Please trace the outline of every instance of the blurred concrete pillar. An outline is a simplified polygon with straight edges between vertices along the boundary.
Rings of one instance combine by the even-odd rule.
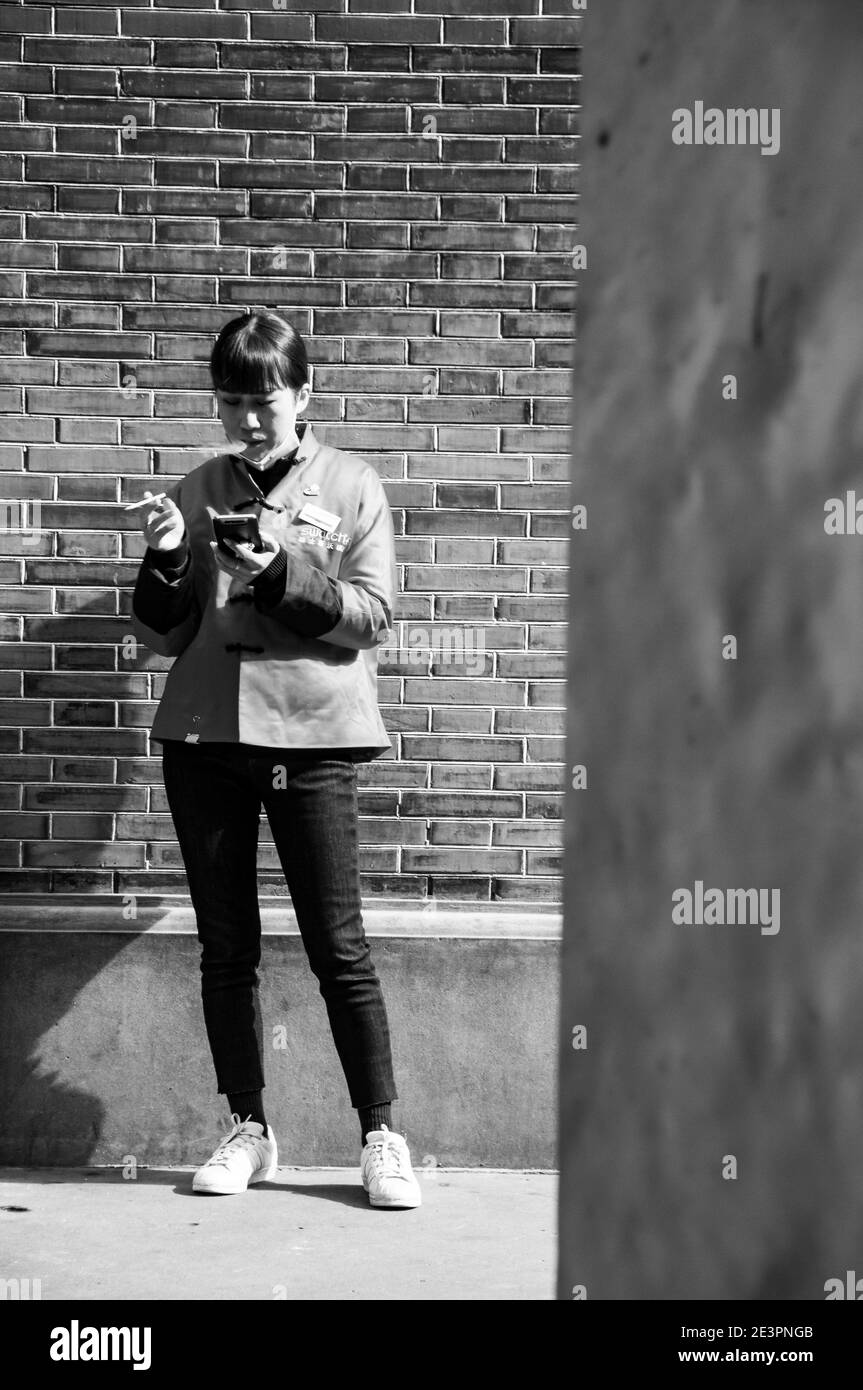
[[[855,489],[863,504],[863,9],[858,0],[600,0],[585,14],[582,220],[575,239],[588,249],[579,278],[573,503],[587,506],[587,529],[572,532],[568,764],[586,766],[587,788],[569,790],[561,1040],[561,1299],[825,1299],[825,1283],[863,1265],[863,534],[827,535],[824,504]],[[711,919],[711,896],[701,925],[673,921],[674,892],[708,890],[762,889],[764,915],[732,925]],[[721,130],[709,109],[763,111],[760,143],[742,143],[751,128],[724,123],[741,144],[674,144],[674,110],[688,109],[693,135]],[[778,931],[764,918],[779,903]]]

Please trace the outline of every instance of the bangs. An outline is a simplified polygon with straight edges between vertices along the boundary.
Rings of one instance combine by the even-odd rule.
[[[306,349],[303,339],[290,323],[279,315],[268,311],[253,311],[234,319],[223,328],[213,348],[210,359],[210,370],[214,388],[229,393],[256,395],[287,389],[297,392],[309,381],[309,367]]]
[[[274,350],[272,344],[249,335],[244,342],[239,335],[225,345],[221,353],[213,355],[212,374],[215,387],[226,392],[239,394],[260,395],[290,387],[289,375],[290,364],[280,352]]]

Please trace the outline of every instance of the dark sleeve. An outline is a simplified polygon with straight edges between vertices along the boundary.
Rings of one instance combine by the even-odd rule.
[[[331,630],[342,618],[342,602],[338,585],[313,564],[280,546],[278,554],[251,584],[256,610],[266,616],[270,616],[303,636],[316,637]]]
[[[165,634],[188,618],[195,600],[191,553],[186,534],[178,547],[163,551],[157,551],[148,546],[140,567],[133,595],[132,605],[134,613],[144,624],[160,634]]]
[[[181,577],[186,571],[191,561],[191,550],[185,530],[179,546],[165,550],[157,550],[147,546],[147,557],[152,565],[159,569],[169,580]]]

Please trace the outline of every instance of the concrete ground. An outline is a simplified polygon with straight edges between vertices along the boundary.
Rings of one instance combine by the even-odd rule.
[[[137,1179],[124,1178],[121,1169],[0,1169],[0,1279],[41,1280],[41,1299],[248,1300],[545,1300],[554,1298],[557,1175],[549,1173],[440,1168],[419,1174],[424,1204],[415,1211],[372,1211],[355,1169],[279,1169],[277,1178],[234,1197],[206,1197],[191,1193],[192,1169],[139,1169]]]

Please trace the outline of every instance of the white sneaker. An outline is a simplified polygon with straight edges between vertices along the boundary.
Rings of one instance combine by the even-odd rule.
[[[385,1123],[380,1130],[368,1133],[361,1157],[361,1170],[363,1185],[369,1196],[371,1206],[387,1208],[413,1208],[421,1206],[422,1196],[418,1181],[413,1174],[407,1142],[402,1135],[392,1132]]]
[[[214,1195],[240,1194],[251,1184],[270,1180],[276,1172],[278,1161],[276,1141],[270,1126],[266,1137],[262,1125],[249,1119],[241,1123],[239,1115],[235,1113],[231,1117],[234,1123],[233,1129],[221,1142],[210,1159],[194,1174],[192,1191]]]

